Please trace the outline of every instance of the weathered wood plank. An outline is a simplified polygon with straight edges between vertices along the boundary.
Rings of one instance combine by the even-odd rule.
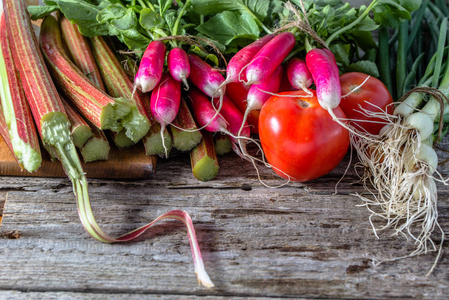
[[[254,176],[254,170],[235,156],[230,156],[222,163],[219,177],[214,181],[203,183],[196,181],[191,174],[188,158],[179,156],[160,163],[154,179],[132,181],[91,180],[90,192],[93,208],[99,222],[107,233],[119,234],[150,221],[159,215],[172,209],[183,209],[189,212],[194,220],[206,267],[216,287],[209,290],[197,285],[185,230],[179,222],[164,222],[158,225],[141,242],[118,245],[102,244],[89,237],[82,228],[76,212],[74,198],[69,180],[59,178],[46,179],[34,178],[0,177],[0,189],[7,190],[8,194],[1,232],[6,233],[16,231],[22,236],[17,239],[0,238],[0,264],[8,276],[0,276],[0,291],[47,291],[78,294],[89,293],[176,295],[275,297],[334,298],[372,298],[389,297],[442,298],[449,293],[449,266],[447,242],[442,257],[435,271],[429,278],[424,277],[435,259],[434,254],[373,266],[371,258],[388,258],[407,254],[414,246],[403,239],[383,234],[379,240],[372,233],[368,219],[369,213],[351,193],[362,190],[360,186],[352,185],[356,178],[352,169],[339,187],[339,194],[333,195],[335,184],[344,172],[344,163],[330,175],[308,183],[293,183],[278,189],[269,189],[262,186]],[[446,232],[449,227],[449,191],[443,186],[440,190],[440,223]],[[260,169],[265,182],[273,185],[282,182],[268,170]],[[243,183],[250,185],[252,189],[242,188]]]

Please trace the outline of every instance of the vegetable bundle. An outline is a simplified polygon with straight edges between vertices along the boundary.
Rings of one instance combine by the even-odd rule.
[[[90,208],[87,185],[75,145],[86,162],[106,158],[110,148],[105,132],[117,147],[126,148],[142,140],[147,154],[168,158],[172,149],[190,153],[193,175],[203,182],[215,178],[219,168],[217,154],[232,150],[257,168],[259,164],[270,168],[287,180],[308,181],[327,174],[341,162],[351,144],[356,147],[360,160],[371,175],[364,179],[372,185],[383,209],[388,201],[397,201],[397,191],[407,207],[409,198],[427,203],[412,205],[420,208],[404,226],[401,212],[410,215],[402,206],[394,211],[387,207],[388,224],[402,233],[416,220],[426,228],[416,239],[419,244],[417,253],[425,252],[436,220],[436,187],[432,175],[436,168],[436,156],[432,154],[430,162],[424,162],[420,154],[433,152],[434,120],[443,119],[434,112],[440,105],[431,98],[424,107],[419,106],[424,96],[417,90],[391,113],[391,94],[400,97],[414,84],[439,90],[447,95],[449,72],[445,42],[447,34],[447,19],[442,18],[430,25],[440,24],[435,56],[425,60],[420,52],[407,77],[404,72],[405,55],[415,42],[405,42],[407,20],[413,20],[412,38],[429,9],[432,14],[444,16],[445,5],[439,7],[426,1],[421,8],[419,1],[374,1],[357,9],[339,0],[244,1],[194,0],[176,1],[168,0],[98,1],[44,0],[45,6],[32,6],[28,9],[34,19],[43,18],[39,40],[41,49],[36,47],[28,19],[20,20],[19,15],[26,15],[23,1],[6,1],[1,43],[2,105],[4,114],[16,117],[5,121],[12,147],[20,164],[31,172],[39,166],[39,148],[28,104],[44,147],[60,161],[73,184],[81,220],[87,231],[98,240],[111,243],[132,240],[150,227],[154,222],[118,238],[111,238],[98,227]],[[377,76],[387,84],[385,104],[366,108],[363,100],[360,108],[347,103],[363,88],[371,85]],[[156,219],[171,218],[181,220],[187,225],[197,274],[203,285],[212,286],[203,265],[190,218],[186,212],[172,211]],[[342,96],[343,73],[362,75],[363,80]],[[404,135],[417,114],[426,115],[427,123],[422,131],[417,128]],[[397,64],[392,67],[390,57],[385,55],[389,42],[398,53]],[[424,61],[429,65],[421,80],[414,79]],[[247,150],[251,142],[263,154],[255,156]],[[395,84],[388,78],[391,68],[397,71]],[[5,35],[18,34],[27,38],[13,41]],[[18,66],[21,82],[13,71],[12,59]],[[388,42],[390,27],[400,29]],[[397,112],[407,104],[410,117]],[[371,33],[379,29],[379,45]],[[394,159],[395,167],[388,169],[388,159]],[[260,144],[250,134],[260,135]],[[438,139],[445,133],[444,128],[438,131]],[[47,69],[38,55],[41,50]],[[20,62],[17,57],[31,57]]]

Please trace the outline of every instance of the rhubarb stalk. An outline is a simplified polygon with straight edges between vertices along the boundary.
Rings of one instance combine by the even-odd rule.
[[[40,41],[41,49],[50,71],[59,87],[65,95],[77,108],[82,115],[99,129],[108,129],[118,132],[124,128],[128,137],[135,142],[141,139],[147,132],[149,128],[149,124],[147,116],[141,114],[133,100],[128,98],[113,98],[102,91],[86,77],[70,59],[64,50],[61,37],[61,32],[58,23],[54,16],[48,15],[41,24]]]
[[[6,13],[6,23],[12,49],[13,57],[19,72],[23,87],[42,140],[46,144],[55,149],[65,171],[72,183],[77,202],[79,217],[86,231],[99,241],[107,243],[130,241],[139,236],[143,233],[158,220],[170,218],[182,221],[186,224],[192,251],[195,270],[201,283],[208,287],[214,286],[205,270],[191,219],[187,213],[175,210],[161,216],[152,222],[118,238],[111,237],[101,230],[93,215],[89,199],[87,181],[69,131],[70,124],[57,91],[41,56],[24,1],[12,0],[3,0],[4,9]]]
[[[0,90],[2,109],[0,113],[4,117],[7,127],[9,138],[13,152],[21,168],[31,172],[35,171],[40,167],[42,160],[38,138],[35,125],[21,84],[13,62],[12,55],[8,39],[8,33],[6,29],[5,17],[2,12],[0,23],[0,45],[1,49],[0,54]]]
[[[63,98],[61,98],[68,118],[71,124],[71,135],[74,143],[76,147],[81,148],[92,136],[92,129],[89,125],[77,111]]]
[[[211,133],[207,131],[203,130],[201,132],[203,136],[201,143],[191,150],[190,154],[191,164],[192,170],[194,177],[201,181],[208,181],[214,179],[218,173],[219,166],[214,144],[214,141]]]
[[[176,117],[170,126],[173,138],[173,147],[181,151],[189,151],[201,142],[202,137],[201,133],[197,130],[198,128],[193,116],[184,99],[181,98],[180,106]]]
[[[70,55],[71,59],[84,75],[85,75],[96,85],[102,90],[104,91],[105,87],[98,67],[93,56],[92,52],[90,51],[88,38],[84,37],[78,30],[78,26],[60,14],[61,15],[60,22],[60,26],[63,39],[67,47],[67,49]]]
[[[120,97],[134,100],[138,112],[141,116],[145,116],[145,123],[140,125],[145,129],[141,129],[148,131],[151,125],[143,103],[147,97],[149,96],[138,91],[134,92],[134,88],[133,84],[122,67],[118,59],[101,36],[90,38],[92,53],[98,66],[105,85],[107,93],[113,97],[119,98]]]
[[[103,160],[107,160],[109,156],[110,146],[106,136],[102,131],[95,127],[92,127],[92,137],[82,146],[81,150],[81,154],[85,163]]]

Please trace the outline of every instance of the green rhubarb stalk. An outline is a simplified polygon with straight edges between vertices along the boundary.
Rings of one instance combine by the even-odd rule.
[[[0,100],[0,135],[3,139],[3,140],[6,144],[10,150],[17,162],[18,162],[17,156],[16,156],[14,152],[9,134],[7,123],[3,113],[3,109]]]
[[[166,153],[170,153],[173,145],[173,140],[172,136],[166,127],[164,128],[163,135],[164,139],[164,143],[162,142],[161,131],[161,127],[159,123],[153,122],[152,126],[147,134],[143,139],[143,143],[145,148],[145,152],[147,156],[151,156],[156,155],[161,157],[165,157],[166,149],[168,149]],[[165,143],[165,148],[163,147]]]
[[[228,135],[222,134],[218,134],[214,137],[216,154],[220,156],[230,153],[232,150],[232,144],[231,140]]]
[[[40,43],[44,58],[55,81],[64,94],[83,116],[101,130],[109,129],[117,132],[125,128],[127,137],[136,142],[141,139],[147,132],[149,127],[148,118],[139,111],[134,100],[127,98],[113,98],[102,91],[86,77],[70,59],[65,52],[63,47],[59,25],[55,18],[49,14],[42,22],[40,34]]]
[[[2,108],[0,112],[6,123],[9,138],[4,139],[9,140],[14,154],[21,168],[31,172],[35,171],[41,166],[42,158],[38,138],[32,115],[14,65],[10,45],[8,39],[8,33],[6,29],[5,17],[2,13],[0,23],[0,88],[1,104]]]
[[[202,138],[202,136],[200,132],[195,129],[199,129],[198,128],[193,116],[184,99],[181,99],[180,106],[176,117],[170,126],[170,128],[173,138],[173,147],[181,151],[189,151],[199,144]]]
[[[91,126],[87,123],[84,119],[68,102],[61,97],[62,102],[64,106],[67,116],[71,124],[71,135],[74,143],[77,148],[82,148],[83,146],[93,135]]]
[[[190,155],[191,164],[192,170],[194,177],[201,181],[208,181],[214,179],[218,173],[219,166],[214,144],[214,141],[211,133],[206,131],[201,131],[203,137],[201,143],[191,150]]]
[[[109,156],[110,146],[106,136],[102,131],[94,127],[93,127],[92,131],[93,135],[82,147],[80,151],[84,162],[87,163],[96,161],[107,160]]]

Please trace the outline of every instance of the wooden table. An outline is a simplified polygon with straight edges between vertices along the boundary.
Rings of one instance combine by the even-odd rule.
[[[376,238],[369,223],[369,213],[355,193],[363,192],[352,166],[335,191],[335,187],[348,165],[348,157],[331,174],[307,183],[292,183],[279,189],[270,189],[261,185],[252,166],[231,153],[220,159],[220,175],[211,182],[200,182],[192,177],[188,155],[179,155],[166,160],[159,160],[154,177],[136,180],[90,180],[90,196],[97,220],[107,233],[119,234],[144,224],[172,209],[184,209],[192,216],[201,248],[206,268],[215,285],[211,290],[197,284],[185,227],[178,221],[162,221],[139,242],[123,244],[103,244],[88,236],[79,222],[71,185],[66,178],[0,177],[0,200],[5,203],[1,228],[0,251],[0,298],[22,299],[26,297],[34,298],[137,299],[147,298],[172,299],[191,299],[201,296],[207,299],[238,298],[384,298],[414,298],[443,299],[449,296],[449,250],[445,241],[443,255],[432,275],[425,276],[435,260],[435,253],[374,266],[372,260],[390,258],[408,254],[415,247],[412,243],[387,231]],[[449,229],[449,188],[439,184],[439,222],[446,233]],[[282,183],[270,170],[261,168],[262,180],[271,185]],[[443,165],[439,169],[445,176],[449,175],[449,166]],[[448,158],[448,154],[440,152],[440,159]]]

